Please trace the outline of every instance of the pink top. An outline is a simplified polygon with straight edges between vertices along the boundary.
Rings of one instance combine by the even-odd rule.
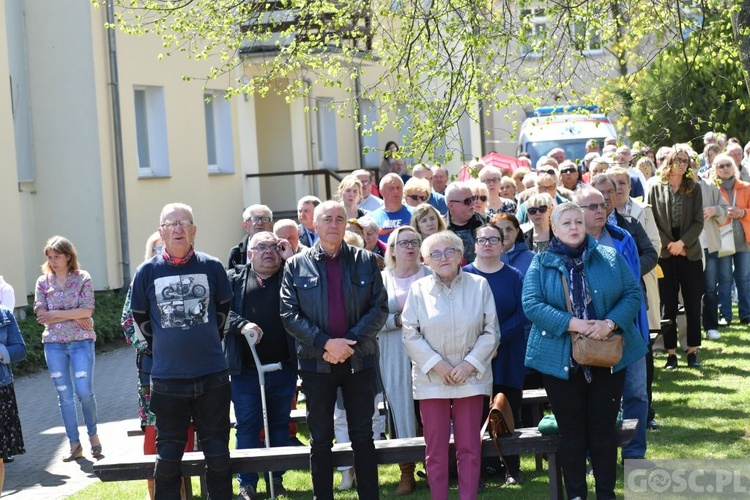
[[[39,277],[36,284],[34,308],[35,313],[38,309],[55,310],[69,310],[79,308],[84,308],[94,310],[95,303],[94,292],[90,275],[85,271],[81,270],[68,274],[66,281],[62,287],[58,283],[56,275],[52,274],[46,274]],[[96,335],[93,329],[89,331],[85,330],[74,320],[68,320],[46,326],[43,335],[43,344],[52,342],[63,343],[86,340],[96,340]]]

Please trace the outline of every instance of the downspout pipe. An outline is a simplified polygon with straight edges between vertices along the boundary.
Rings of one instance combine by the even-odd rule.
[[[112,119],[115,153],[115,164],[117,188],[119,222],[122,263],[123,286],[120,293],[125,293],[129,286],[131,279],[129,248],[129,240],[126,199],[123,151],[122,139],[121,108],[119,96],[119,80],[117,64],[116,33],[114,26],[115,22],[114,13],[114,0],[106,0],[106,17],[109,27],[107,28],[110,78],[110,89],[112,112]]]

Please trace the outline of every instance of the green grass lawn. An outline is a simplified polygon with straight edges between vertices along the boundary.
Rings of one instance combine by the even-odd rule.
[[[679,358],[680,367],[671,373],[661,370],[667,358],[663,353],[655,355],[656,379],[654,386],[654,403],[660,428],[655,431],[648,431],[648,459],[746,459],[750,454],[750,407],[750,328],[736,323],[721,330],[722,338],[717,341],[705,341],[698,358],[704,365],[698,370],[685,368],[685,355]],[[543,498],[547,496],[548,483],[546,471],[541,473],[535,471],[533,457],[529,456],[522,459],[522,471],[526,481],[521,486],[503,487],[491,482],[482,497],[493,498],[502,491],[503,498]],[[108,498],[141,500],[146,498],[145,481],[114,483],[97,483],[68,498],[79,500],[90,500]],[[290,471],[285,475],[284,484],[290,492],[287,498],[304,499],[312,497],[309,471]],[[397,465],[380,466],[381,497],[394,498],[393,491],[398,483],[400,473]],[[429,493],[425,481],[419,479],[417,491],[409,498],[428,499]],[[336,493],[336,498],[353,499],[357,497],[355,491]],[[194,479],[194,498],[199,498],[198,480]],[[623,495],[622,476],[617,489],[618,497]],[[334,485],[338,484],[340,475],[336,471]],[[590,491],[593,495],[593,479],[590,479]],[[458,496],[454,483],[452,496]],[[262,480],[259,489],[263,491]]]

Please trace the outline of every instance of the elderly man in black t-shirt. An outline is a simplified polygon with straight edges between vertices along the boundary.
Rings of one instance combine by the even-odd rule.
[[[283,260],[294,255],[290,242],[276,237],[272,232],[255,233],[249,242],[247,254],[248,265],[229,272],[234,295],[227,328],[225,351],[231,377],[232,395],[236,419],[236,436],[238,449],[263,447],[260,437],[263,423],[259,377],[251,350],[242,334],[253,329],[262,337],[255,347],[262,365],[281,362],[282,370],[265,373],[265,386],[270,446],[289,446],[289,424],[292,401],[296,387],[296,359],[294,355],[294,340],[285,330],[279,315],[279,300]],[[239,473],[240,489],[239,499],[254,499],[259,478],[257,473]],[[274,494],[281,494],[285,492],[282,481],[283,471],[273,473]]]

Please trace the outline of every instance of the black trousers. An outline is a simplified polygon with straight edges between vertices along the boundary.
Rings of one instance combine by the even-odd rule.
[[[544,374],[544,380],[551,406],[557,420],[560,437],[558,457],[562,468],[567,497],[587,499],[586,466],[587,451],[590,457],[596,484],[596,499],[615,499],[614,487],[616,482],[617,460],[617,446],[615,430],[615,424],[620,405],[625,376],[625,369],[612,373],[609,368],[599,368],[591,367],[592,381],[587,383],[581,368],[570,374],[569,381]]]
[[[702,299],[705,285],[701,260],[691,261],[681,256],[672,256],[668,258],[659,258],[659,264],[663,271],[664,277],[659,280],[659,291],[664,310],[664,319],[671,320],[671,324],[664,329],[664,347],[668,350],[677,348],[677,329],[678,295],[681,290],[685,312],[687,328],[687,342],[689,347],[699,347],[701,343],[701,317]]]
[[[310,460],[314,499],[333,500],[333,463],[332,444],[334,437],[334,426],[333,415],[337,397],[337,390],[341,387],[347,418],[347,424],[354,456],[354,466],[357,477],[357,492],[360,499],[379,499],[378,474],[372,428],[372,417],[374,410],[374,398],[376,394],[375,369],[368,369],[353,373],[350,361],[331,365],[331,373],[318,373],[301,371],[302,389],[306,396],[307,420],[311,441],[311,453]]]

